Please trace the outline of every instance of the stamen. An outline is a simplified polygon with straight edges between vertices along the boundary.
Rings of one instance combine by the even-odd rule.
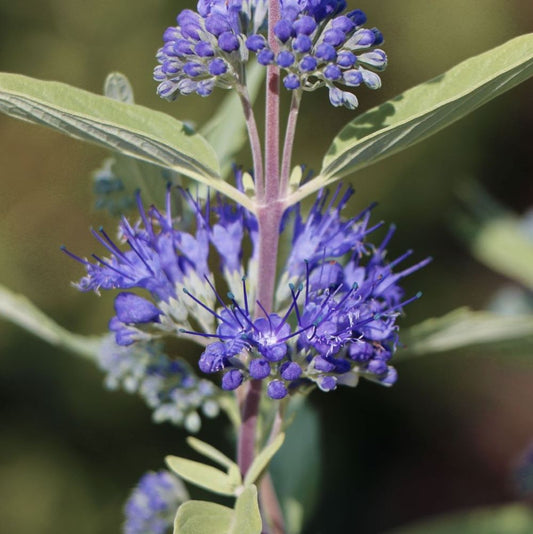
[[[245,306],[246,314],[249,314],[248,300],[247,296],[246,281],[246,276],[243,276],[242,278],[243,294],[244,302]]]
[[[271,331],[272,331],[272,325],[271,321],[270,316],[266,310],[263,306],[259,301],[260,300],[256,300],[256,304],[258,305],[265,315],[269,323]]]
[[[136,201],[139,213],[146,229],[152,238],[154,238],[154,234],[152,225],[146,216],[146,213],[142,201],[140,191],[138,188],[135,193]]]
[[[392,269],[395,266],[402,262],[403,260],[412,255],[413,251],[412,249],[411,249],[407,251],[402,255],[394,260],[390,262],[388,266]]]
[[[130,279],[131,280],[135,280],[135,278],[130,275],[129,275],[123,271],[119,270],[96,255],[92,254],[91,256],[95,259],[100,263],[110,269],[114,271],[118,274],[125,277]]]
[[[199,305],[202,307],[218,319],[223,322],[229,324],[225,319],[210,308],[189,292],[186,288],[183,288],[183,292],[187,295]]]
[[[73,259],[85,265],[90,265],[90,262],[76,255],[71,252],[63,245],[60,245],[60,250],[69,256]]]
[[[134,252],[139,258],[149,271],[153,274],[155,274],[155,273],[151,267],[143,257],[139,250],[134,246],[133,247],[132,240],[128,238],[127,243]]]
[[[309,279],[310,273],[309,266],[309,262],[308,260],[304,260],[305,265],[306,269],[306,277],[305,296],[305,305],[309,304],[308,303],[309,291]]]
[[[224,335],[210,334],[201,332],[197,332],[188,330],[181,328],[180,327],[179,332],[182,333],[192,335],[209,338],[224,339],[233,339],[234,337],[235,336]]]
[[[378,250],[382,250],[386,247],[396,230],[396,226],[395,224],[391,224],[387,233],[384,239],[378,248]]]
[[[115,253],[116,254],[124,259],[130,263],[131,263],[125,254],[118,247],[109,236],[102,227],[101,228],[100,226],[99,231],[105,239],[109,245]],[[111,250],[107,245],[106,248],[111,251]],[[95,235],[94,232],[93,235]]]
[[[289,284],[289,286],[295,307],[296,316],[297,316],[298,325],[302,326],[301,325],[301,317],[299,311],[299,309],[297,303],[297,299],[301,293],[303,289],[302,285],[299,287],[298,292],[295,296],[294,288],[294,284]]]

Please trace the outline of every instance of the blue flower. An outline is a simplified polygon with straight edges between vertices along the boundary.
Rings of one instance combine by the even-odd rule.
[[[127,246],[125,252],[102,230],[93,233],[110,255],[105,258],[93,255],[96,264],[68,253],[86,266],[87,274],[77,285],[82,290],[119,289],[115,304],[116,315],[109,323],[118,345],[128,347],[166,336],[186,337],[203,345],[198,367],[205,373],[222,373],[222,389],[233,390],[249,379],[264,380],[271,398],[282,398],[305,384],[314,384],[324,391],[335,389],[338,384],[355,385],[361,376],[385,385],[393,385],[397,373],[389,364],[398,344],[398,319],[406,305],[421,295],[406,298],[400,284],[401,280],[427,264],[427,259],[403,269],[398,266],[411,255],[412,250],[389,262],[386,258],[386,248],[394,232],[392,226],[379,245],[373,245],[367,238],[383,224],[369,225],[373,204],[354,217],[344,218],[341,214],[353,192],[350,187],[343,193],[340,185],[330,199],[327,191],[320,192],[307,217],[303,217],[299,204],[286,211],[280,227],[281,234],[291,233],[291,246],[278,282],[274,310],[270,314],[255,299],[258,227],[255,217],[245,209],[217,197],[203,205],[185,191],[181,191],[194,215],[195,229],[179,229],[181,221],[171,215],[171,191],[167,192],[167,210],[163,213],[153,207],[146,211],[138,198],[140,221],[133,225],[123,217],[119,234]],[[213,249],[217,251],[225,288],[209,270],[209,258]],[[237,173],[238,185],[242,177]]]
[[[346,6],[345,0],[297,1],[288,1],[282,2],[281,20],[273,28],[281,50],[269,60],[266,54],[266,49],[262,49],[258,61],[263,64],[277,63],[286,73],[283,79],[284,86],[290,90],[302,89],[308,91],[312,91],[320,87],[328,87],[330,102],[335,106],[344,106],[353,110],[358,104],[357,98],[351,92],[342,90],[338,86],[356,87],[363,84],[372,89],[378,89],[381,85],[380,77],[374,72],[384,70],[387,64],[386,54],[377,48],[383,41],[382,34],[376,29],[366,29],[361,26],[366,22],[366,15],[359,9],[342,14]]]
[[[258,51],[265,46],[264,37],[258,34],[264,23],[267,11],[267,0],[198,0],[197,12],[187,9],[181,12],[177,17],[177,26],[167,28],[163,36],[164,45],[159,50],[156,56],[159,64],[154,71],[154,79],[159,82],[157,93],[162,97],[173,101],[179,94],[189,94],[194,92],[201,96],[208,96],[216,86],[228,89],[241,82],[242,64],[248,59],[248,50]]]
[[[177,508],[189,498],[186,490],[181,481],[173,474],[165,470],[155,472],[147,472],[140,480],[138,484],[131,494],[124,507],[125,519],[123,530],[124,534],[167,534],[171,532],[173,523]]]
[[[185,337],[191,337],[183,331],[190,331],[199,326],[205,332],[215,332],[217,314],[211,310],[217,301],[217,294],[214,290],[213,278],[207,259],[214,248],[218,252],[222,271],[229,289],[239,289],[241,284],[244,239],[252,241],[252,251],[247,260],[249,275],[255,277],[256,261],[255,242],[257,238],[257,220],[243,208],[228,203],[219,197],[203,206],[186,191],[180,191],[188,204],[196,224],[194,230],[185,231],[179,228],[180,220],[171,215],[172,192],[169,188],[167,195],[167,212],[162,213],[154,207],[145,210],[138,193],[137,200],[140,220],[133,225],[125,216],[120,221],[118,244],[102,229],[92,233],[108,253],[106,258],[93,254],[94,263],[63,250],[86,267],[87,274],[76,285],[81,291],[118,289],[122,290],[115,298],[115,315],[108,324],[118,345],[127,346],[140,341],[147,341],[170,334]]]
[[[321,87],[328,87],[330,102],[335,106],[343,106],[353,109],[358,105],[357,98],[351,92],[340,89],[339,85],[351,88],[363,85],[376,90],[382,85],[377,72],[384,70],[387,64],[386,54],[377,47],[383,43],[383,35],[376,29],[365,29],[366,15],[358,9],[341,14],[346,8],[345,0],[286,0],[281,2],[281,18],[273,29],[280,49],[275,51],[268,46],[266,24],[267,0],[199,0],[198,11],[184,10],[177,17],[178,26],[167,28],[163,35],[164,45],[157,53],[158,65],[154,71],[154,79],[159,82],[158,93],[161,97],[172,100],[179,94],[197,93],[202,96],[208,96],[216,86],[228,89],[243,83],[241,76],[243,64],[248,61],[249,53],[254,53],[261,65],[277,64],[285,73],[282,84],[289,90],[312,91]]]

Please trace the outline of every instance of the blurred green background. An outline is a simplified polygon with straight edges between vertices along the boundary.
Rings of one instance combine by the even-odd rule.
[[[533,438],[533,347],[524,345],[515,352],[496,348],[463,351],[415,360],[399,366],[400,382],[390,390],[366,383],[327,395],[314,392],[311,400],[323,419],[323,478],[320,503],[308,533],[356,532],[370,534],[436,513],[514,500],[508,476],[514,459]],[[167,425],[153,426],[148,409],[136,398],[103,390],[101,373],[88,363],[45,345],[12,325],[0,322],[0,531],[18,534],[111,534],[120,531],[122,502],[144,471],[160,468],[167,453],[183,453],[184,432]],[[399,229],[390,249],[393,255],[414,247],[417,258],[433,255],[435,262],[405,282],[408,291],[424,290],[424,299],[409,306],[405,326],[464,305],[482,309],[505,280],[473,260],[450,228],[459,204],[455,192],[465,179],[475,178],[502,203],[519,213],[533,205],[533,84],[526,83],[421,145],[361,172],[352,181],[357,190],[353,210],[379,200],[374,217],[397,223]],[[0,115],[0,283],[28,296],[42,309],[69,329],[88,334],[104,332],[112,307],[111,295],[80,294],[68,284],[81,276],[80,266],[59,252],[61,243],[84,256],[96,248],[88,229],[102,224],[112,228],[112,219],[93,209],[90,174],[107,154],[102,150]],[[106,73],[117,69],[131,78],[137,102],[200,124],[212,115],[223,94],[219,89],[211,98],[187,97],[170,104],[157,98],[151,74],[163,30],[172,23],[177,12],[193,3],[131,0],[0,0],[0,70],[60,81],[100,93]],[[384,34],[390,65],[383,77],[384,88],[375,93],[362,89],[358,92],[362,111],[446,70],[461,60],[533,29],[533,4],[528,0],[432,0],[361,0],[357,5]],[[316,169],[332,137],[354,115],[330,106],[325,90],[305,97],[293,161]],[[222,418],[204,425],[200,438],[231,450]],[[240,162],[249,165],[249,154],[244,151]]]

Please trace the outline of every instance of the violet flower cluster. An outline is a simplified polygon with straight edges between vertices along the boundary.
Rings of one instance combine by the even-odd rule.
[[[304,219],[298,205],[286,211],[280,233],[291,233],[291,247],[279,280],[274,313],[266,313],[254,295],[257,265],[257,221],[252,213],[220,197],[202,203],[186,191],[180,190],[195,215],[195,229],[180,229],[181,219],[171,216],[172,190],[167,192],[166,213],[154,207],[145,210],[138,195],[139,221],[134,224],[122,217],[117,244],[103,229],[93,234],[107,251],[107,257],[93,255],[94,262],[69,254],[85,265],[87,274],[77,285],[81,291],[120,289],[115,299],[116,316],[109,322],[118,346],[129,347],[170,336],[196,340],[203,348],[198,367],[205,373],[221,373],[223,390],[233,390],[249,379],[264,380],[269,397],[279,400],[302,387],[314,384],[326,392],[341,384],[355,386],[360,376],[387,385],[394,383],[397,372],[388,364],[398,345],[396,321],[404,306],[419,295],[406,299],[399,283],[401,279],[427,264],[429,258],[402,270],[397,267],[410,255],[410,251],[388,263],[386,259],[386,247],[395,229],[391,227],[379,245],[373,246],[366,238],[382,224],[368,225],[372,206],[355,217],[345,219],[340,214],[352,194],[351,188],[342,194],[340,186],[330,200],[327,191],[321,191],[308,216]],[[210,268],[210,256],[217,251],[222,277],[216,277]],[[237,184],[243,176],[237,172]]]
[[[142,477],[125,504],[125,515],[126,519],[123,529],[124,534],[167,534],[171,529],[178,506],[188,499],[188,494],[181,480],[169,471],[162,470],[157,472],[148,472]]]
[[[335,106],[343,106],[353,109],[359,105],[356,96],[350,92],[342,90],[339,86],[356,87],[363,84],[372,89],[381,87],[380,77],[374,71],[382,71],[387,65],[386,53],[377,48],[384,40],[378,29],[365,29],[366,16],[360,9],[343,13],[346,8],[346,0],[286,0],[281,2],[281,18],[274,27],[275,47],[268,45],[265,19],[267,11],[265,0],[199,0],[196,11],[184,10],[177,17],[177,26],[168,28],[163,35],[164,44],[157,56],[159,64],[154,71],[154,79],[159,82],[158,93],[162,98],[173,99],[179,94],[197,93],[201,96],[208,96],[215,87],[230,88],[245,84],[243,67],[252,52],[260,65],[276,64],[284,71],[283,82],[286,89],[312,91],[320,87],[328,87],[330,102]]]

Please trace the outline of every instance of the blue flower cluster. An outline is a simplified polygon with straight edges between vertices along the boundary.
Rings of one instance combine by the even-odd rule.
[[[281,399],[300,386],[313,381],[323,392],[335,389],[338,384],[356,385],[360,375],[387,386],[396,382],[396,371],[389,364],[398,342],[396,320],[405,305],[419,296],[404,300],[404,293],[398,284],[401,279],[426,265],[430,258],[398,272],[392,270],[412,254],[411,250],[388,264],[385,259],[385,248],[395,230],[392,226],[378,248],[366,242],[366,236],[382,225],[368,226],[371,207],[355,217],[347,220],[342,219],[340,213],[352,194],[351,188],[338,200],[340,188],[328,203],[327,192],[321,191],[307,219],[302,220],[299,205],[287,212],[282,231],[294,216],[292,245],[278,289],[277,308],[282,311],[253,319],[244,285],[241,305],[233,294],[229,294],[230,305],[221,302],[223,309],[217,313],[218,325],[216,332],[217,341],[207,346],[199,361],[200,369],[207,373],[223,371],[222,388],[229,390],[235,389],[248,378],[267,380],[267,393],[271,398]]]
[[[172,100],[179,94],[185,95],[195,93],[201,96],[208,96],[216,86],[227,88],[233,87],[243,76],[242,68],[244,63],[248,58],[248,50],[244,44],[247,34],[256,34],[263,25],[267,11],[267,0],[198,0],[197,12],[187,9],[181,12],[177,17],[177,26],[167,28],[163,36],[164,44],[157,54],[158,65],[154,71],[154,79],[159,82],[158,91],[159,96]]]
[[[177,508],[189,498],[186,489],[178,478],[173,474],[165,470],[157,472],[148,472],[143,476],[125,504],[125,521],[123,530],[124,534],[168,534],[172,531],[172,527]]]
[[[335,106],[343,106],[353,109],[358,105],[357,98],[351,92],[341,90],[338,86],[356,87],[363,84],[372,89],[381,87],[381,79],[373,70],[381,71],[386,67],[387,57],[382,50],[375,48],[383,42],[383,37],[379,30],[362,28],[367,18],[361,10],[354,10],[342,14],[346,7],[346,0],[281,0],[281,18],[273,29],[278,42],[275,51],[268,44],[265,23],[267,4],[265,0],[199,0],[198,11],[184,10],[177,17],[178,26],[167,29],[163,35],[164,45],[157,53],[158,64],[154,72],[154,79],[159,82],[158,93],[162,98],[173,99],[179,94],[197,93],[202,96],[208,96],[215,86],[230,88],[243,80],[243,65],[248,59],[250,53],[255,53],[259,63],[265,65],[276,64],[286,72],[282,82],[287,89],[312,91],[320,87],[328,87],[330,102]]]
[[[385,249],[395,230],[392,226],[378,247],[367,242],[367,236],[382,225],[369,226],[371,206],[355,217],[344,219],[341,214],[353,192],[350,188],[342,195],[340,186],[330,200],[326,191],[320,192],[307,218],[303,218],[298,205],[287,211],[279,231],[284,233],[292,229],[292,244],[278,285],[275,313],[267,313],[254,296],[256,272],[257,220],[249,212],[220,198],[203,206],[186,191],[181,191],[196,216],[196,232],[179,230],[180,221],[171,216],[171,191],[167,192],[167,210],[164,214],[152,206],[147,212],[138,198],[140,221],[133,225],[124,217],[121,222],[119,235],[128,248],[125,252],[102,230],[93,233],[110,255],[107,259],[94,255],[95,264],[68,253],[86,266],[87,274],[78,285],[81,290],[120,289],[141,289],[149,298],[123,290],[115,298],[116,316],[109,322],[117,344],[124,347],[170,335],[193,339],[205,347],[198,364],[204,373],[223,372],[222,389],[234,390],[246,379],[264,379],[270,398],[281,399],[302,385],[313,383],[326,392],[336,388],[337,384],[355,385],[360,375],[388,386],[396,381],[396,372],[389,364],[398,342],[396,321],[405,305],[420,295],[405,300],[399,281],[427,264],[429,259],[399,271],[397,266],[411,255],[411,251],[387,263]],[[208,264],[210,248],[217,249],[226,289],[221,292]],[[242,266],[246,241],[252,242],[246,268]]]
[[[153,417],[156,422],[169,421],[178,425],[183,425],[190,433],[199,431],[201,424],[199,409],[206,417],[215,417],[219,412],[218,398],[222,392],[210,381],[198,378],[183,358],[171,359],[162,351],[161,342],[140,342],[127,347],[117,345],[112,337],[106,337],[102,342],[98,356],[98,364],[106,373],[106,387],[115,390],[121,387],[129,393],[139,393],[150,408],[154,410]]]
[[[276,54],[267,45],[257,49],[257,61],[264,65],[275,63],[287,73],[283,79],[284,86],[290,90],[300,89],[311,91],[324,86],[328,88],[330,101],[335,107],[344,106],[353,110],[358,104],[357,98],[350,92],[341,90],[338,86],[356,87],[363,84],[372,89],[378,89],[381,85],[380,77],[372,70],[382,71],[387,65],[387,57],[382,50],[373,48],[383,43],[383,35],[376,29],[366,29],[362,27],[366,20],[366,16],[360,9],[341,14],[347,6],[345,0],[287,0],[282,2],[281,19],[273,29],[278,40],[279,50]]]

